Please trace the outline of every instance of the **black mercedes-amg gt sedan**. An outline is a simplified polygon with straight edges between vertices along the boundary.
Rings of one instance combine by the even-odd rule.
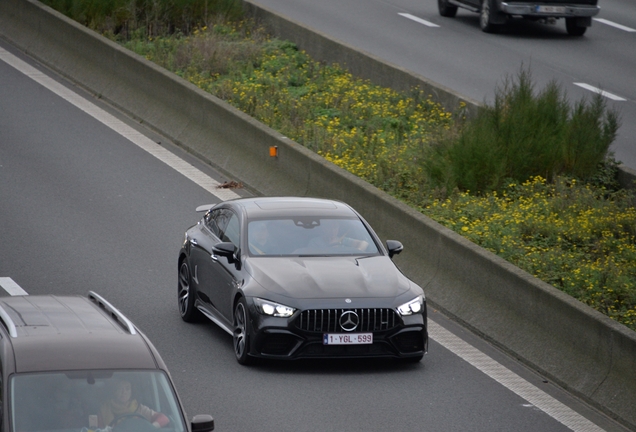
[[[424,291],[400,271],[391,259],[404,248],[400,242],[388,239],[384,245],[366,221],[353,209],[343,202],[303,197],[258,197],[237,199],[196,208],[206,213],[199,222],[187,230],[178,258],[178,305],[182,319],[190,323],[207,317],[233,336],[234,351],[239,364],[247,364],[258,358],[282,359],[391,357],[416,362],[421,360],[428,347],[426,303]]]

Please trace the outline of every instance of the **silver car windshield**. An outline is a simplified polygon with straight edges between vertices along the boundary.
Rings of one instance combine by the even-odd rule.
[[[186,432],[181,411],[173,390],[165,374],[158,371],[137,371],[75,371],[60,373],[39,373],[14,375],[11,379],[9,388],[10,400],[11,430],[15,432],[58,431],[141,431]]]
[[[298,217],[298,218],[255,220],[249,221],[247,237],[250,256],[330,256],[353,255],[369,255],[378,254],[379,250],[372,237],[362,222],[358,219],[345,219],[310,217]]]

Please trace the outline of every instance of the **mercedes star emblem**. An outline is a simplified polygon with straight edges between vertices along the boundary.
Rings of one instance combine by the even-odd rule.
[[[359,316],[353,311],[344,311],[340,317],[339,322],[340,325],[343,330],[349,332],[354,331],[358,327],[359,321]]]

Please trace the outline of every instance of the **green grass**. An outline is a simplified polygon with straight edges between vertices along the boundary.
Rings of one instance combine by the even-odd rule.
[[[573,103],[555,82],[538,92],[533,87],[530,71],[524,68],[495,91],[495,104],[480,109],[475,119],[465,120],[461,105],[451,114],[417,88],[404,94],[355,78],[340,67],[316,62],[289,42],[270,38],[264,28],[230,15],[232,2],[216,2],[218,12],[199,15],[202,1],[163,3],[187,5],[175,20],[154,11],[127,14],[119,24],[106,26],[102,23],[116,22],[111,15],[79,20],[186,79],[406,203],[458,233],[636,331],[636,216],[632,192],[620,188],[616,182],[616,164],[608,151],[621,121],[617,112],[607,109],[600,95]],[[161,16],[160,25],[149,26],[148,16]],[[64,3],[69,10],[85,2],[70,0]]]

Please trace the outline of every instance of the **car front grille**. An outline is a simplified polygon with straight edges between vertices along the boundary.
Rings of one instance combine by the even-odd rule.
[[[389,330],[399,325],[401,321],[395,310],[387,308],[377,308],[375,309],[330,309],[308,310],[302,311],[300,315],[295,321],[296,328],[308,332],[335,333],[348,332],[340,326],[340,320],[344,312],[354,312],[358,320],[358,325],[353,329],[347,331],[364,332],[372,332]]]

